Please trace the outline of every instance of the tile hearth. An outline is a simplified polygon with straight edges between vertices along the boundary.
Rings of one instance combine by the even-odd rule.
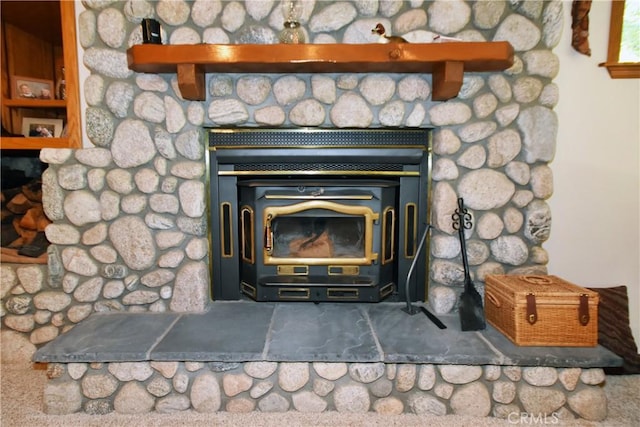
[[[212,302],[208,311],[200,314],[160,313],[117,313],[95,314],[58,338],[39,349],[34,356],[34,361],[63,363],[80,362],[190,361],[248,362],[253,361],[289,362],[367,362],[478,365],[573,367],[585,368],[619,366],[622,359],[601,346],[590,348],[562,347],[517,347],[491,326],[480,332],[461,332],[458,316],[453,314],[439,316],[448,328],[440,331],[422,312],[411,316],[402,311],[403,303],[356,304],[334,303],[262,303],[235,301],[231,302]]]

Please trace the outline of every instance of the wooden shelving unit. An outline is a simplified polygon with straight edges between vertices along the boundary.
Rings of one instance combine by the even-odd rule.
[[[6,137],[0,138],[0,150],[36,150],[44,148],[82,148],[81,134],[80,113],[79,79],[78,75],[77,42],[75,27],[75,2],[71,1],[59,0],[63,59],[65,69],[66,91],[66,100],[48,100],[16,99],[2,98],[2,108],[19,109],[63,109],[66,120],[66,137],[60,138]]]
[[[189,45],[162,45],[146,44],[133,46],[127,51],[129,68],[137,72],[152,73],[177,73],[178,82],[183,98],[191,100],[204,100],[206,96],[205,73],[332,73],[339,72],[362,73],[429,73],[433,74],[432,99],[440,101],[454,98],[459,92],[465,72],[501,71],[513,65],[514,55],[513,47],[507,42],[447,42],[442,43],[364,44],[331,44],[217,45],[211,44]]]

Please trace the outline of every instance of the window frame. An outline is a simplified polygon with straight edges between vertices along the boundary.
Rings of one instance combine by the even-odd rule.
[[[611,0],[611,12],[608,49],[607,62],[600,64],[608,69],[609,74],[612,79],[633,78],[640,78],[640,62],[619,62],[620,46],[622,38],[622,32],[625,4],[625,0]]]

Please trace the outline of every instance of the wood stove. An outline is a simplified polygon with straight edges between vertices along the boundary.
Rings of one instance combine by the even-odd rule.
[[[428,218],[430,151],[430,129],[284,129],[244,128],[240,129],[211,129],[209,135],[210,201],[210,225],[212,264],[212,294],[214,299],[231,300],[248,298],[257,301],[336,301],[353,302],[404,301],[406,297],[405,282],[412,260],[418,256],[415,273],[407,286],[411,301],[425,300],[428,286],[427,250],[417,255],[417,247]]]

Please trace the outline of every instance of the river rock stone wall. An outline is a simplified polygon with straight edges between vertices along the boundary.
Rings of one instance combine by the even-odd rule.
[[[232,363],[176,362],[125,362],[121,363],[49,363],[47,372],[49,379],[44,394],[44,409],[46,413],[63,415],[82,411],[94,415],[114,412],[125,414],[143,414],[153,411],[164,413],[192,410],[199,412],[248,412],[258,410],[262,412],[283,412],[291,410],[310,413],[333,411],[348,413],[375,412],[385,416],[406,413],[437,415],[452,414],[479,417],[491,416],[521,423],[521,417],[554,420],[553,424],[576,418],[597,421],[605,419],[607,414],[607,399],[600,385],[606,380],[602,369],[496,366],[434,365],[366,363],[287,363],[265,362]]]
[[[64,329],[65,319],[74,318],[77,323],[90,314],[92,310],[82,313],[82,307],[72,309],[70,297],[60,294],[48,285],[48,266],[39,264],[25,265],[2,263],[0,267],[0,314],[2,318],[2,327],[0,333],[1,347],[0,347],[2,363],[19,364],[31,360],[38,346],[55,339]]]
[[[602,369],[536,367],[361,363],[292,363],[254,362],[244,363],[156,361],[150,362],[92,363],[51,363],[47,365],[48,381],[43,392],[44,412],[51,414],[68,414],[77,412],[98,415],[112,412],[138,414],[154,411],[163,413],[191,410],[202,412],[228,411],[233,412],[261,411],[274,412],[293,410],[304,412],[336,411],[341,412],[375,412],[389,415],[403,413],[443,415],[451,414],[505,418],[514,423],[546,416],[556,424],[561,420],[580,418],[588,420],[604,420],[607,414],[607,400],[602,387],[606,377]],[[2,264],[0,269],[3,327],[1,333],[2,364],[28,364],[37,346],[52,340],[69,327],[62,322],[66,317],[77,323],[91,313],[91,305],[75,305],[51,288],[46,266]]]
[[[412,42],[430,42],[436,34],[468,40],[508,40],[516,51],[514,67],[500,73],[466,73],[460,96],[445,102],[432,102],[430,74],[207,74],[207,99],[201,103],[182,99],[174,74],[137,74],[127,68],[126,48],[142,41],[140,21],[150,16],[161,21],[164,43],[276,43],[283,19],[278,1],[130,1],[86,0],[81,3],[78,40],[83,50],[81,60],[91,73],[81,86],[88,104],[85,121],[90,149],[42,149],[41,159],[50,165],[43,175],[44,210],[53,223],[45,230],[50,243],[47,287],[12,286],[11,294],[24,296],[26,311],[15,316],[34,316],[33,331],[29,320],[7,317],[7,300],[3,297],[3,328],[27,334],[48,326],[45,337],[52,338],[96,311],[204,311],[210,299],[206,204],[206,127],[232,126],[399,127],[434,127],[432,217],[429,302],[438,314],[454,310],[463,279],[459,244],[450,219],[460,195],[473,215],[474,228],[466,233],[472,276],[481,290],[486,274],[517,273],[546,273],[547,253],[541,246],[549,235],[551,216],[546,200],[553,193],[551,162],[555,151],[557,119],[553,109],[558,100],[558,87],[552,82],[560,67],[553,51],[562,31],[562,2],[516,1],[305,1],[301,22],[310,43],[375,43],[371,30],[378,22]]]

